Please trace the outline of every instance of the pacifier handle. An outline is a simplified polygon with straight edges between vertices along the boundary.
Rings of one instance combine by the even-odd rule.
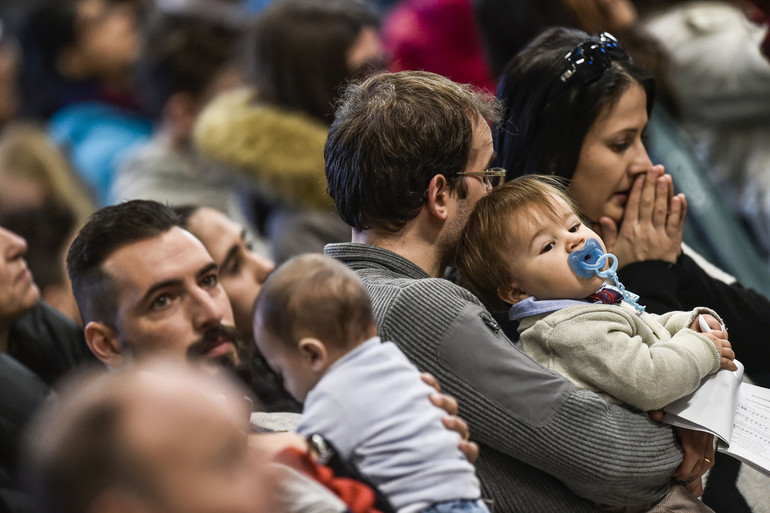
[[[568,262],[573,271],[581,278],[588,279],[596,275],[604,279],[610,279],[614,282],[615,286],[622,294],[623,300],[634,306],[638,313],[642,313],[646,308],[638,303],[638,296],[626,290],[624,286],[620,282],[617,275],[618,261],[617,257],[611,253],[605,253],[602,249],[601,245],[596,239],[592,238],[587,240],[583,248],[571,252],[568,257]],[[608,259],[611,259],[611,263],[607,269],[601,270],[607,263]]]
[[[614,254],[610,253],[604,253],[597,261],[598,268],[595,272],[599,277],[604,278],[609,278],[616,275],[618,264],[617,258]],[[612,261],[609,267],[605,270],[600,270],[605,264],[608,259],[611,259]]]

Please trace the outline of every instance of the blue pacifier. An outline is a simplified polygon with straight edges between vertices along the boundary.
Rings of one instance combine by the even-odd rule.
[[[603,278],[608,278],[615,274],[617,269],[617,259],[614,254],[604,252],[599,242],[592,238],[588,240],[583,248],[574,251],[569,254],[569,264],[573,271],[580,277],[585,279],[589,279],[595,274]],[[610,268],[604,271],[602,269],[610,257],[612,261]]]
[[[625,288],[619,281],[617,274],[618,263],[617,258],[614,254],[604,252],[599,242],[595,239],[591,237],[586,243],[583,248],[571,252],[568,257],[568,261],[571,268],[580,278],[588,279],[595,275],[605,279],[609,278],[613,280],[615,287],[623,294],[623,300],[632,305],[640,314],[646,308],[638,303],[639,296],[628,291]],[[602,270],[607,263],[608,259],[611,259],[611,263],[608,269]]]

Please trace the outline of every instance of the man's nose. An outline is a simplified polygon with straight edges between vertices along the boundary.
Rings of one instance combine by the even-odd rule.
[[[212,289],[207,289],[198,287],[190,294],[191,308],[193,317],[193,321],[196,329],[204,329],[214,325],[219,325],[223,319],[225,310],[222,299],[227,300],[222,289],[219,286]]]
[[[24,238],[11,231],[4,228],[0,227],[0,248],[2,248],[3,257],[10,261],[23,256],[26,252],[28,247],[27,242]]]
[[[254,253],[253,252],[250,256],[251,265],[255,276],[258,283],[262,284],[266,280],[270,273],[274,270],[275,266],[273,262]]]

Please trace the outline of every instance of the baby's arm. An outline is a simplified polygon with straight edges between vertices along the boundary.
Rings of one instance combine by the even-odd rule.
[[[570,378],[577,386],[605,393],[624,403],[646,411],[660,408],[696,389],[701,379],[719,368],[719,356],[715,347],[691,330],[683,330],[670,340],[661,341],[651,330],[640,328],[634,313],[623,310],[610,314],[606,308],[583,312],[575,319],[563,319],[554,325],[541,321],[522,333],[522,342],[527,346],[526,338],[530,336],[545,337],[553,363],[552,369]],[[539,359],[545,355],[532,355]]]
[[[720,367],[730,370],[736,370],[737,368],[733,361],[735,357],[731,344],[728,340],[728,334],[721,318],[712,310],[701,306],[690,311],[672,311],[662,315],[650,314],[666,327],[667,331],[674,337],[683,330],[691,330],[701,334],[716,347],[720,358]],[[703,319],[702,324],[699,318]]]

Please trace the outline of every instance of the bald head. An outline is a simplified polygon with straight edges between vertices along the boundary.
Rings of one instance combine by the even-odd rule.
[[[64,513],[86,513],[122,507],[171,512],[222,512],[261,513],[265,501],[260,468],[247,449],[248,419],[249,410],[238,387],[226,379],[180,363],[152,360],[108,374],[82,376],[65,387],[58,402],[37,419],[31,432],[29,461],[37,495],[45,501],[46,510]]]

